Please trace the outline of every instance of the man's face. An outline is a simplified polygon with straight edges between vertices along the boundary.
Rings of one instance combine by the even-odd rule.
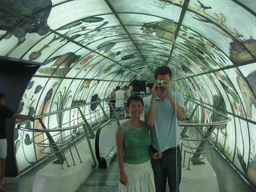
[[[158,75],[157,81],[158,80],[171,80],[170,77],[170,75],[168,74],[164,74],[166,75]]]
[[[6,98],[1,98],[0,100],[0,104],[3,105],[4,105],[5,99]]]

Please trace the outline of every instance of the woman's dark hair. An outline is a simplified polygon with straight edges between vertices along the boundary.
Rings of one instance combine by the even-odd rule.
[[[134,95],[130,97],[129,98],[127,102],[126,107],[129,108],[131,101],[136,100],[137,101],[141,101],[144,107],[144,103],[143,100],[140,96],[136,95]]]
[[[157,69],[155,71],[155,76],[154,74],[155,78],[156,80],[158,77],[158,75],[164,75],[169,74],[170,78],[172,78],[172,72],[169,67],[165,66],[159,66],[161,67],[157,67]]]
[[[117,86],[116,88],[116,92],[117,91],[121,89],[120,86]]]
[[[6,98],[6,95],[2,93],[0,93],[0,99],[5,98]]]

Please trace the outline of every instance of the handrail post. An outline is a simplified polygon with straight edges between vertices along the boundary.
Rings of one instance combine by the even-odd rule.
[[[180,126],[184,126],[185,127],[182,131],[181,135],[181,139],[188,140],[184,138],[186,137],[185,132],[186,132],[188,127],[194,127],[207,126],[208,128],[202,139],[200,139],[200,143],[196,149],[195,147],[196,151],[193,153],[193,157],[189,160],[194,164],[200,164],[205,163],[200,160],[203,160],[198,158],[203,154],[202,150],[206,148],[206,143],[212,138],[209,138],[214,128],[214,126],[219,125],[227,124],[228,121],[231,121],[231,118],[221,113],[194,101],[194,100],[188,98],[187,101],[189,100],[197,104],[192,113],[188,119],[189,121],[192,120],[193,117],[196,110],[199,105],[213,112],[223,116],[226,117],[226,120],[216,122],[208,123],[180,123]]]
[[[120,125],[120,123],[116,113],[115,108],[113,107],[112,103],[110,102],[110,106],[113,112],[116,120],[117,120],[118,125]],[[110,100],[109,100],[110,101]]]
[[[212,133],[213,126],[210,126],[206,133],[205,134],[203,138],[203,139],[198,146],[196,151],[193,156],[191,161],[192,161],[193,164],[200,164],[201,162],[199,160],[199,156],[200,158],[201,152],[202,152],[204,147],[205,147],[207,140],[206,140],[209,135],[210,137],[211,131]]]
[[[78,106],[78,109],[84,122],[86,125],[90,134],[90,136],[88,136],[88,137],[93,139],[95,136],[94,132],[92,130],[90,125],[84,116],[80,108]]]
[[[93,150],[92,149],[91,142],[90,142],[86,127],[85,124],[87,124],[88,124],[88,123],[83,114],[80,108],[78,106],[79,113],[80,111],[81,116],[83,119],[85,123],[84,125],[83,123],[83,126],[84,130],[87,140],[87,141],[91,154],[94,164],[93,168],[95,168],[97,166],[95,157],[94,156]]]
[[[190,100],[187,99],[184,104],[184,106],[186,106],[188,101]]]
[[[100,102],[99,105],[101,108],[106,119],[107,120],[111,118],[108,118],[108,117],[103,107],[102,106]]]
[[[185,138],[186,137],[186,133],[188,129],[188,127],[184,127],[180,135],[182,137],[180,138]],[[190,122],[196,110],[199,105],[200,104],[197,104],[193,111],[192,112],[192,113],[188,119],[188,122]]]
[[[58,163],[63,164],[63,163],[65,160],[65,159],[61,153],[60,154],[59,149],[52,137],[49,132],[45,132],[45,133],[48,138],[50,144],[54,150],[56,155],[57,156],[59,161],[55,161],[54,163]],[[47,129],[43,122],[41,118],[38,119],[43,129]]]

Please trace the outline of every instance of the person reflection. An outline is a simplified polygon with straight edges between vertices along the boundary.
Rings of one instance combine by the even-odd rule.
[[[115,102],[115,110],[117,114],[119,120],[122,120],[124,115],[124,108],[125,98],[129,98],[128,97],[123,89],[122,91],[120,87],[121,86],[117,86],[114,95],[116,101]]]

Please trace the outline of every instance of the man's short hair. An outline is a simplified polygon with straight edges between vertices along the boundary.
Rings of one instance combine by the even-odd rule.
[[[159,78],[158,77],[158,75],[164,75],[169,74],[170,78],[172,78],[172,72],[170,68],[166,66],[159,66],[161,67],[157,67],[157,69],[155,71],[155,79]]]
[[[5,98],[6,98],[6,95],[2,93],[0,93],[0,99]]]

